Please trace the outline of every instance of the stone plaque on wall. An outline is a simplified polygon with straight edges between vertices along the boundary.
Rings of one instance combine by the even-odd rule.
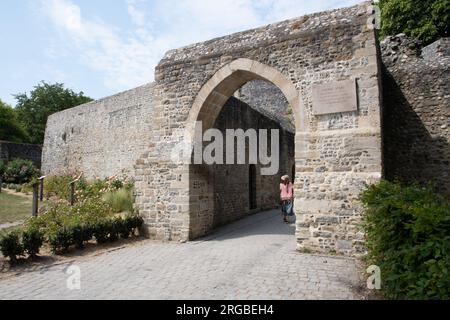
[[[312,89],[312,102],[314,115],[320,115],[336,113],[356,111],[358,109],[357,102],[357,97],[356,82],[353,78],[352,80],[336,81],[324,84],[313,84]]]

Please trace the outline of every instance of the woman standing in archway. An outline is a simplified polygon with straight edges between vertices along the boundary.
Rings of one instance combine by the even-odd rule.
[[[293,207],[293,196],[294,192],[293,185],[290,181],[289,175],[285,175],[281,177],[280,190],[280,197],[282,204],[283,221],[288,224],[287,216],[291,216],[294,214]]]

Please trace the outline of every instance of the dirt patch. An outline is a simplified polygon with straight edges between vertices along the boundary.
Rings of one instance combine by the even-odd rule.
[[[13,190],[7,189],[2,188],[2,192],[4,192],[8,194],[14,195],[26,198],[28,199],[32,199],[34,197],[30,194],[26,194],[21,192],[17,192]]]
[[[19,226],[23,224],[24,222],[23,220],[19,220],[19,221],[9,223],[1,224],[0,225],[0,231],[2,230],[11,228]]]

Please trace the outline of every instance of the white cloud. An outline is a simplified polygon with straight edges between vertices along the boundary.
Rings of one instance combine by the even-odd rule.
[[[55,25],[61,29],[61,38],[65,40],[66,45],[76,50],[75,54],[81,59],[82,63],[99,72],[103,75],[105,85],[112,90],[121,90],[151,81],[153,76],[153,68],[161,54],[154,49],[149,38],[144,38],[136,32],[126,39],[120,36],[120,32],[114,27],[101,22],[84,19],[80,7],[67,0],[41,1],[44,11]],[[136,11],[134,18],[136,19]]]
[[[138,6],[139,4],[144,2],[146,1],[140,0],[127,0],[127,10],[130,17],[133,23],[138,26],[144,26],[145,24],[146,19],[146,15],[144,11],[140,10]]]
[[[155,66],[167,50],[215,37],[316,11],[358,3],[360,0],[342,0],[338,1],[322,0],[309,1],[289,0],[165,0],[150,2],[143,0],[124,0],[123,5],[133,26],[131,30],[123,30],[113,25],[109,25],[98,19],[86,19],[81,8],[70,0],[41,0],[41,7],[44,13],[59,30],[66,47],[63,52],[70,51],[81,59],[81,62],[102,75],[105,85],[112,90],[128,89],[144,83],[152,81]],[[55,56],[55,49],[48,52]]]

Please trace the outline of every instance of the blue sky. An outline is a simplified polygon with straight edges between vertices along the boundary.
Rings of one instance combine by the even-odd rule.
[[[361,2],[361,0],[161,0],[0,0],[0,38],[3,46],[0,52],[0,99],[12,105],[16,104],[12,94],[29,91],[42,80],[50,83],[61,82],[68,87],[97,99],[153,81],[154,68],[167,50],[216,37],[313,12],[348,6]]]

